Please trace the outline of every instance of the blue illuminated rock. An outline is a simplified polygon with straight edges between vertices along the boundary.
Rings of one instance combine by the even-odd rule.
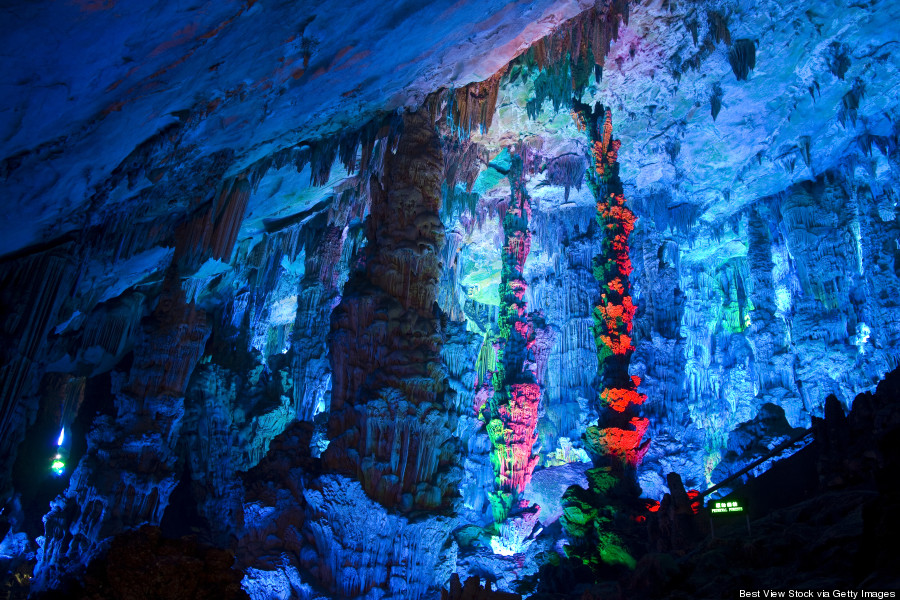
[[[897,211],[900,165],[900,49],[890,24],[900,20],[900,3],[798,0],[653,2],[567,0],[314,3],[227,0],[192,4],[75,0],[52,3],[10,2],[0,29],[4,91],[0,98],[0,508],[0,582],[15,593],[59,587],[115,539],[146,524],[234,551],[245,591],[253,598],[348,598],[479,597],[478,577],[504,592],[524,594],[588,576],[565,562],[565,537],[558,522],[563,488],[584,485],[589,462],[582,435],[598,417],[598,366],[591,317],[599,289],[590,267],[604,239],[584,176],[588,150],[568,109],[572,99],[612,107],[625,195],[639,219],[630,239],[635,352],[628,373],[639,378],[652,443],[637,476],[645,498],[662,499],[671,471],[700,491],[739,469],[823,415],[826,396],[845,409],[897,365],[900,354],[900,222]],[[491,548],[492,444],[479,413],[494,391],[488,383],[497,366],[504,215],[511,195],[509,173],[516,146],[529,158],[517,186],[532,199],[522,302],[543,324],[526,343],[538,387],[534,477],[523,498],[542,512],[523,511],[508,526],[513,544]],[[67,430],[66,466],[58,477],[51,469],[60,429]],[[657,555],[639,566],[664,581],[671,565]]]

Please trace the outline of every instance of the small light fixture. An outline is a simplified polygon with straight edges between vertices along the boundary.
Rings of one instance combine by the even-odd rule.
[[[51,469],[55,475],[60,476],[64,473],[66,465],[62,458],[61,454],[57,453],[51,465]]]

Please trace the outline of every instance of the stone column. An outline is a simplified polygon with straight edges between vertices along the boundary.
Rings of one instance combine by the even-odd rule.
[[[446,507],[456,488],[457,470],[453,468],[456,448],[448,422],[446,370],[440,362],[442,317],[436,303],[444,229],[439,216],[443,162],[438,136],[426,110],[404,116],[404,129],[395,152],[385,152],[383,175],[370,181],[371,211],[367,223],[367,244],[363,260],[346,285],[343,299],[332,315],[330,347],[333,373],[331,414],[328,429],[330,444],[322,456],[326,467],[358,478],[367,494],[387,507],[404,510]]]

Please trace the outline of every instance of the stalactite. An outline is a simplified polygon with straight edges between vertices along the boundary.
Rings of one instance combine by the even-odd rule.
[[[250,193],[250,185],[245,177],[239,177],[233,181],[226,183],[214,207],[212,230],[209,243],[213,259],[229,261],[246,209]]]
[[[103,305],[93,312],[85,322],[76,357],[81,358],[99,348],[115,361],[122,357],[133,342],[135,336],[139,331],[139,322],[144,312],[144,295],[135,293],[130,295],[124,296]],[[100,365],[108,365],[107,360],[102,360]]]
[[[475,82],[459,89],[448,92],[448,126],[461,137],[468,137],[471,132],[484,133],[490,128],[495,111],[500,82],[505,74],[505,69],[501,69],[491,77],[481,82]]]
[[[861,101],[865,96],[865,84],[859,79],[855,79],[852,84],[850,90],[843,95],[841,103],[841,107],[838,113],[838,119],[842,126],[846,126],[846,121],[849,120],[852,126],[856,126],[858,110]]]
[[[208,258],[229,262],[234,247],[250,194],[251,186],[244,173],[221,184],[219,192],[213,201],[198,211],[176,229],[176,241],[175,262],[181,272],[190,273],[197,270]]]
[[[746,80],[748,78],[750,71],[754,70],[756,65],[756,46],[754,40],[744,39],[737,39],[734,43],[728,54],[729,62],[738,81]]]
[[[472,190],[483,164],[487,162],[487,157],[484,149],[461,131],[445,121],[442,131],[441,141],[444,167],[443,201],[440,213],[443,220],[449,224],[452,219],[461,218],[467,213],[470,218],[476,214],[479,195]],[[453,121],[452,110],[449,121]],[[489,111],[494,112],[493,104]],[[441,95],[435,94],[435,98]]]
[[[831,73],[841,80],[843,80],[846,73],[849,69],[851,65],[850,56],[850,47],[845,43],[835,41],[830,44],[828,51],[828,66]]]
[[[710,32],[716,43],[723,42],[727,45],[731,46],[731,36],[728,24],[728,17],[717,11],[708,11],[707,16],[708,24]]]
[[[722,99],[724,95],[720,85],[717,82],[713,87],[712,92],[710,95],[710,105],[711,115],[714,121],[715,121],[722,107]]]
[[[585,172],[587,168],[587,163],[584,157],[572,154],[555,157],[548,162],[545,171],[547,182],[553,185],[565,186],[564,200],[568,202],[571,187],[580,190],[583,182]]]

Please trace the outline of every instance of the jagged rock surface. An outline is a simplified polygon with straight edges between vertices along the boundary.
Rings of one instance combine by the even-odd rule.
[[[322,464],[308,453],[313,427],[306,423],[296,423],[275,439],[266,458],[244,477],[245,494],[237,550],[238,559],[245,573],[244,586],[252,598],[289,597],[312,598],[324,597],[363,598],[424,598],[438,589],[450,574],[452,548],[444,545],[456,521],[450,517],[421,513],[406,515],[388,509],[367,497],[360,482],[341,475],[319,474]]]
[[[639,478],[645,494],[658,499],[669,489],[663,474],[677,470],[690,488],[714,483],[822,413],[829,393],[844,407],[898,363],[897,307],[898,48],[888,24],[900,18],[897,2],[645,1],[438,2],[427,5],[227,1],[183,7],[80,0],[44,8],[13,2],[0,29],[8,91],[0,101],[0,175],[6,193],[0,230],[0,524],[0,565],[8,565],[21,592],[37,557],[37,588],[79,569],[122,529],[150,522],[235,548],[252,598],[436,595],[452,573],[496,577],[496,587],[530,593],[542,564],[561,552],[556,489],[584,483],[583,430],[597,419],[596,351],[589,318],[599,291],[589,269],[601,238],[593,224],[594,200],[583,186],[586,149],[567,110],[572,94],[613,108],[626,196],[640,218],[631,239],[636,348],[630,374],[639,376],[653,443]],[[532,339],[538,402],[534,478],[523,498],[542,507],[535,543],[517,558],[494,555],[483,529],[490,524],[491,443],[477,410],[494,390],[483,386],[498,329],[503,210],[509,204],[509,150],[519,143],[532,151],[524,191],[532,200],[524,303],[547,323]],[[348,511],[366,511],[378,527],[424,537],[391,545],[348,520]],[[422,453],[391,434],[400,421],[435,435]],[[423,199],[399,190],[408,165],[422,165]],[[61,428],[69,463],[58,480],[48,469]],[[412,149],[435,124],[441,132],[424,153]],[[872,467],[856,458],[833,481]],[[432,461],[417,476],[403,456]],[[421,106],[404,126],[396,108]],[[57,493],[37,552],[41,517]],[[343,473],[319,477],[325,448],[325,462]],[[418,508],[440,508],[442,516],[423,517]]]
[[[140,345],[129,373],[117,375],[114,389],[118,419],[99,418],[88,438],[88,451],[73,474],[65,495],[57,498],[45,519],[45,532],[38,555],[37,589],[53,586],[66,576],[77,572],[96,556],[105,540],[119,530],[145,523],[158,524],[176,483],[176,446],[184,413],[184,395],[190,374],[203,352],[209,332],[205,313],[185,301],[183,292],[178,289],[164,294],[143,332],[144,343]]]

